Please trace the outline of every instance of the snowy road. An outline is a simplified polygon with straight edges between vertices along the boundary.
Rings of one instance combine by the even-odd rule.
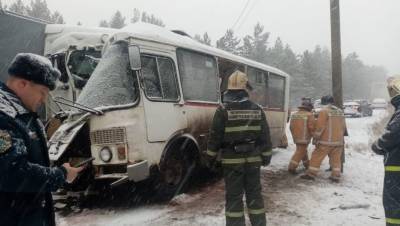
[[[287,165],[294,149],[294,145],[290,144],[287,150],[281,149],[275,150],[271,166],[262,169],[262,175],[263,193],[267,210],[268,225],[294,225],[298,226],[309,225],[317,226],[324,225],[352,225],[374,226],[385,225],[383,208],[381,202],[381,193],[383,182],[383,174],[382,157],[373,154],[369,149],[369,143],[372,136],[371,125],[380,121],[386,113],[378,110],[373,117],[356,119],[347,119],[350,137],[346,138],[346,161],[343,181],[339,184],[333,184],[326,178],[330,175],[326,172],[321,172],[320,177],[314,182],[304,181],[297,176],[292,176],[286,172]],[[57,215],[58,225],[63,226],[71,225],[108,226],[160,226],[169,225],[178,226],[195,225],[201,226],[224,225],[224,182],[220,181],[212,185],[178,196],[168,204],[150,205],[144,205],[128,208],[109,208],[85,209],[78,213],[73,213],[66,216]],[[321,169],[327,169],[329,164],[325,160]],[[364,207],[344,210],[338,207]]]

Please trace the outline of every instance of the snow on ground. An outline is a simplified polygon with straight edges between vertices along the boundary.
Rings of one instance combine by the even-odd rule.
[[[289,145],[288,149],[275,149],[271,165],[262,169],[262,181],[264,201],[267,209],[268,225],[319,226],[353,225],[374,226],[385,225],[384,214],[381,199],[381,194],[383,183],[383,168],[382,157],[372,153],[369,148],[372,135],[371,125],[380,121],[386,115],[386,111],[375,111],[373,117],[349,119],[346,120],[350,136],[346,140],[346,160],[342,182],[338,184],[331,183],[328,179],[330,173],[323,171],[329,167],[327,159],[321,167],[321,172],[316,182],[306,181],[287,173],[287,165],[295,148],[293,144]],[[160,226],[168,225],[179,226],[193,225],[201,226],[224,225],[224,185],[222,180],[211,185],[203,187],[177,197],[167,204],[144,205],[130,208],[108,208],[86,209],[78,213],[73,213],[66,216],[57,215],[57,221],[60,226],[74,225],[105,226]],[[300,176],[305,169],[299,168]],[[287,133],[291,144],[290,133]]]

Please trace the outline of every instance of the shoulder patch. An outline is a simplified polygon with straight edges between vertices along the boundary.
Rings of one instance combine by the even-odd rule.
[[[12,140],[10,135],[7,131],[3,130],[0,130],[0,154],[6,153],[12,146]]]

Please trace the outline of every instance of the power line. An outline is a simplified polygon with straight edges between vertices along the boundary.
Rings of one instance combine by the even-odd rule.
[[[252,0],[247,0],[247,1],[244,7],[239,15],[239,16],[232,27],[231,28],[233,31],[234,29],[238,23],[241,17],[242,17],[246,10],[249,5],[249,4],[251,1]]]
[[[250,14],[250,13],[253,9],[257,3],[258,1],[259,0],[254,0],[253,4],[251,6],[247,12],[244,16],[240,24],[238,25],[237,30],[239,30],[243,24],[247,19],[247,18]]]

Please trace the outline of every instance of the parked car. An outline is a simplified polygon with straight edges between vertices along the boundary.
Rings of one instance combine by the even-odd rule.
[[[373,109],[386,109],[388,106],[388,104],[386,100],[381,98],[375,98],[372,102],[371,106],[372,106]]]
[[[362,100],[356,100],[354,101],[360,104],[359,111],[360,111],[362,116],[364,117],[367,116],[372,116],[373,112],[373,109],[370,103],[369,104],[367,100],[360,99]]]
[[[352,117],[361,117],[362,115],[362,113],[360,111],[360,104],[358,102],[352,101],[350,102],[346,102],[343,104],[344,110],[344,114],[347,118],[347,116]]]

